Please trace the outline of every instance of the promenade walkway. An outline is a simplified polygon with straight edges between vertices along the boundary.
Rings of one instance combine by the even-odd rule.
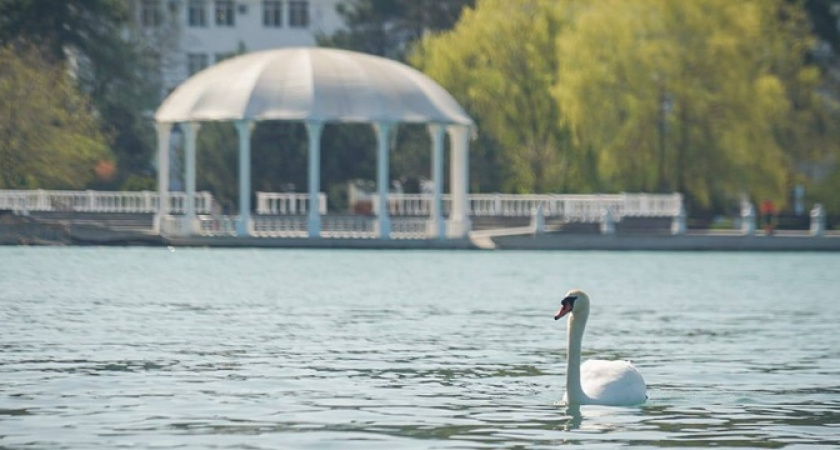
[[[745,209],[739,229],[706,231],[686,229],[681,197],[628,194],[584,196],[508,196],[497,194],[478,194],[470,198],[472,230],[467,237],[446,239],[430,238],[427,200],[419,195],[391,195],[388,203],[394,223],[390,239],[377,239],[375,215],[324,214],[324,229],[320,238],[308,238],[305,222],[308,199],[300,194],[261,193],[252,231],[248,236],[236,236],[235,219],[214,213],[212,196],[207,192],[198,196],[197,210],[207,212],[198,216],[194,233],[158,232],[154,229],[154,212],[158,200],[154,192],[124,193],[85,191],[0,191],[0,244],[158,245],[232,247],[419,249],[636,250],[840,251],[840,232],[826,230],[824,213],[817,207],[812,213],[810,230],[781,230],[770,236],[755,228],[755,218],[750,208]],[[174,210],[183,206],[182,193],[173,193],[169,200]],[[319,209],[326,213],[326,198],[319,197]],[[183,225],[182,217],[170,215],[171,222]]]

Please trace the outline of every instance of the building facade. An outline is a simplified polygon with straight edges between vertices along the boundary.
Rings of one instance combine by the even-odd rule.
[[[140,32],[160,54],[161,72],[165,94],[195,73],[209,66],[238,54],[281,47],[314,46],[318,35],[329,35],[343,27],[342,19],[337,10],[338,5],[349,0],[131,0],[134,20]]]

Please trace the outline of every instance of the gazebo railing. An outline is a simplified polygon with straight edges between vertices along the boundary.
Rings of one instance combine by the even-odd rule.
[[[196,217],[196,222],[197,234],[205,236],[236,236],[237,233],[236,226],[239,216],[220,216],[200,215]]]
[[[431,212],[432,194],[402,194],[392,193],[388,195],[389,213],[394,216],[429,216]],[[444,211],[448,212],[450,205],[450,195],[446,194],[442,196],[442,200]],[[374,213],[378,215],[379,207],[377,202],[373,200],[372,205]]]
[[[256,192],[257,206],[256,213],[263,215],[275,215],[279,214],[284,215],[307,214],[309,209],[309,193],[288,193],[266,192]],[[322,215],[327,214],[327,196],[323,193],[319,193],[318,199],[319,211]]]
[[[431,237],[429,230],[430,226],[429,219],[420,218],[394,217],[391,223],[391,237],[395,239],[423,239]]]
[[[305,216],[268,216],[264,217],[256,216],[251,218],[252,232],[254,236],[261,237],[302,237],[308,237],[307,220]]]
[[[161,234],[173,236],[184,236],[192,234],[200,236],[236,236],[236,227],[239,216],[221,216],[199,215],[191,223],[186,216],[171,215],[161,218]],[[372,239],[378,237],[377,220],[376,216],[356,215],[324,215],[322,219],[321,238],[353,238]],[[307,226],[308,217],[298,215],[294,216],[256,216],[251,218],[250,226],[251,236],[270,238],[274,237],[293,238],[305,238],[309,236]],[[390,237],[394,239],[424,239],[429,237],[429,220],[424,218],[408,217],[396,217],[392,220]]]
[[[322,237],[337,238],[376,238],[375,217],[360,215],[330,215],[322,217]]]

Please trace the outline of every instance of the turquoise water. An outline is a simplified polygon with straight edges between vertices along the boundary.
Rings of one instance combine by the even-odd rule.
[[[585,448],[646,447],[734,447],[795,448],[840,446],[840,255],[805,253],[704,253],[250,250],[135,248],[56,248],[0,247],[0,448],[77,449],[153,448],[158,449],[307,449],[553,448],[563,444],[585,444]],[[565,372],[565,322],[552,320],[563,294],[573,286],[588,290],[593,303],[584,343],[584,357],[632,359],[647,380],[650,400],[636,408],[586,407],[570,409],[561,404]]]

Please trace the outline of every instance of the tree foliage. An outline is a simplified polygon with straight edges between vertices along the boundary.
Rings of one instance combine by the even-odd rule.
[[[116,187],[131,175],[147,175],[151,170],[154,131],[144,114],[155,108],[160,92],[159,72],[156,65],[159,57],[145,43],[143,37],[134,32],[129,9],[130,3],[120,0],[70,0],[45,2],[36,0],[0,0],[0,45],[24,43],[38,47],[49,62],[68,64],[82,90],[93,99],[93,103],[101,117],[102,130],[110,139],[110,143],[117,158],[118,174],[110,186]]]
[[[406,55],[412,44],[420,39],[426,33],[450,29],[457,22],[464,7],[472,6],[476,0],[359,0],[352,2],[339,4],[338,11],[343,19],[346,29],[340,30],[330,36],[320,36],[319,45],[343,48],[400,60],[404,60]]]
[[[426,37],[413,55],[412,62],[449,90],[477,119],[480,129],[503,147],[502,163],[508,166],[509,176],[503,188],[508,191],[545,192],[562,190],[583,175],[575,170],[575,160],[579,155],[564,151],[569,149],[569,132],[560,123],[560,108],[550,93],[557,80],[559,62],[556,41],[567,20],[552,0],[526,0],[515,2],[500,0],[487,0],[479,3],[478,9],[465,11],[457,27],[450,32]]]
[[[693,0],[685,3],[666,0],[602,0],[597,2],[522,0],[516,2],[482,0],[450,31],[425,38],[412,61],[447,88],[478,120],[481,130],[500,144],[511,173],[504,188],[510,191],[679,191],[686,194],[692,207],[721,209],[743,195],[773,199],[783,205],[794,182],[809,182],[806,168],[838,159],[836,99],[821,94],[822,76],[807,57],[815,46],[807,15],[800,3],[783,0]]]
[[[573,128],[578,144],[597,148],[599,173],[613,189],[679,191],[687,193],[693,203],[701,207],[719,206],[743,193],[784,203],[796,164],[813,156],[815,142],[836,132],[830,129],[823,133],[815,125],[825,113],[817,92],[820,79],[817,69],[806,64],[806,53],[813,43],[803,11],[786,2],[759,0],[732,3],[724,0],[700,0],[689,2],[673,2],[665,0],[639,0],[628,2],[610,0],[599,2],[580,12],[572,29],[559,41],[562,61],[555,95],[565,113],[564,120]]]
[[[7,47],[0,48],[0,91],[0,181],[0,188],[9,189],[52,188],[81,188],[94,179],[95,169],[99,166],[99,176],[109,176],[107,161],[112,158],[107,148],[105,136],[101,133],[98,120],[86,96],[81,93],[63,65],[48,62],[37,49],[30,47]]]

